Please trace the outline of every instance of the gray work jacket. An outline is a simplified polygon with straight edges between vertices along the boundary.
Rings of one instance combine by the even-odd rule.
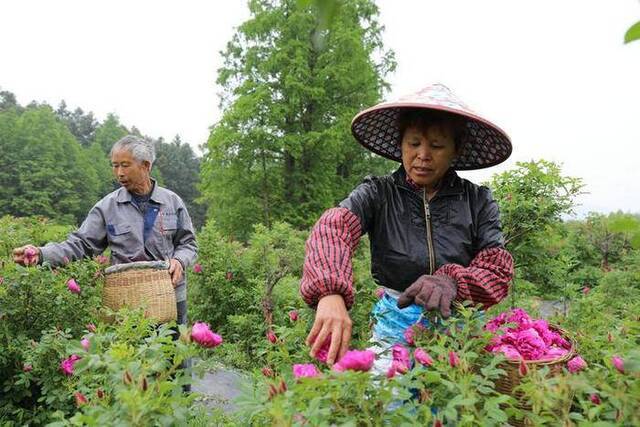
[[[108,246],[111,250],[111,265],[140,261],[165,260],[176,259],[182,264],[184,271],[196,260],[197,246],[192,223],[186,208],[180,197],[170,190],[155,185],[149,200],[158,204],[149,203],[147,209],[158,209],[159,211],[152,229],[145,240],[143,236],[144,226],[144,215],[132,201],[132,196],[123,186],[107,195],[93,207],[79,229],[69,234],[66,241],[59,243],[50,243],[40,248],[43,262],[48,262],[55,266],[66,262],[97,255],[103,252]],[[186,300],[186,282],[184,276],[175,289],[177,302]]]

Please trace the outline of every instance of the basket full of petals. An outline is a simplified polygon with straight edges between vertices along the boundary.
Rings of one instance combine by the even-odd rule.
[[[496,382],[496,389],[502,393],[510,395],[519,400],[518,406],[524,409],[529,408],[520,393],[514,393],[514,389],[521,383],[521,379],[532,369],[548,367],[548,375],[554,376],[561,374],[568,362],[576,357],[576,348],[575,343],[564,330],[557,326],[549,324],[545,319],[532,319],[525,310],[518,308],[502,313],[485,324],[485,329],[493,333],[490,343],[485,349],[491,352],[503,354],[507,359],[499,365],[506,372]],[[514,425],[524,425],[517,422]]]

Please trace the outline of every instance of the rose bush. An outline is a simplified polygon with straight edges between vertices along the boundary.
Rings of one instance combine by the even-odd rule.
[[[31,241],[42,245],[41,236],[34,236],[30,227],[40,231],[40,221],[14,220],[0,218],[0,242],[3,252],[0,264],[0,349],[0,424],[4,426],[31,425],[114,425],[182,425],[202,415],[192,403],[195,397],[182,393],[182,388],[192,380],[177,368],[185,359],[197,356],[204,359],[210,348],[221,344],[222,338],[207,327],[196,326],[195,331],[183,326],[179,328],[180,339],[173,339],[172,324],[157,326],[144,318],[141,311],[130,312],[125,310],[117,313],[113,324],[101,323],[100,305],[104,259],[82,260],[55,269],[45,264],[26,268],[13,263],[10,258],[10,249]],[[61,240],[68,228],[54,228],[60,231],[60,235],[43,234],[52,240]]]

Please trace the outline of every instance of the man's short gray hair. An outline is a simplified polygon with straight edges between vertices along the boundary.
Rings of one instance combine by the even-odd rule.
[[[127,150],[132,153],[133,158],[140,162],[145,161],[149,161],[152,166],[156,157],[155,146],[153,142],[134,135],[127,135],[116,142],[113,146],[110,152],[110,157],[112,157],[115,152],[121,150]]]

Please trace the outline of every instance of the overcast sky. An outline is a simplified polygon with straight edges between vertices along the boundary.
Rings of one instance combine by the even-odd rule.
[[[621,210],[640,213],[640,41],[625,46],[622,42],[626,29],[640,19],[640,3],[636,0],[541,0],[528,2],[504,0],[460,0],[435,1],[379,0],[385,45],[395,51],[398,68],[389,79],[392,87],[388,99],[414,91],[432,82],[443,82],[476,111],[487,116],[511,135],[515,152],[505,164],[483,171],[461,173],[477,183],[495,173],[514,166],[515,162],[543,158],[562,163],[564,174],[582,177],[589,193],[581,197],[578,212]],[[146,134],[171,140],[176,133],[195,147],[207,141],[209,127],[220,118],[215,80],[221,52],[236,27],[249,17],[245,1],[195,1],[175,2],[152,0],[70,1],[3,0],[0,5],[0,88],[14,92],[22,105],[36,99],[56,106],[64,98],[69,108],[81,107],[103,120],[108,112],[115,112],[126,126],[135,125]]]

